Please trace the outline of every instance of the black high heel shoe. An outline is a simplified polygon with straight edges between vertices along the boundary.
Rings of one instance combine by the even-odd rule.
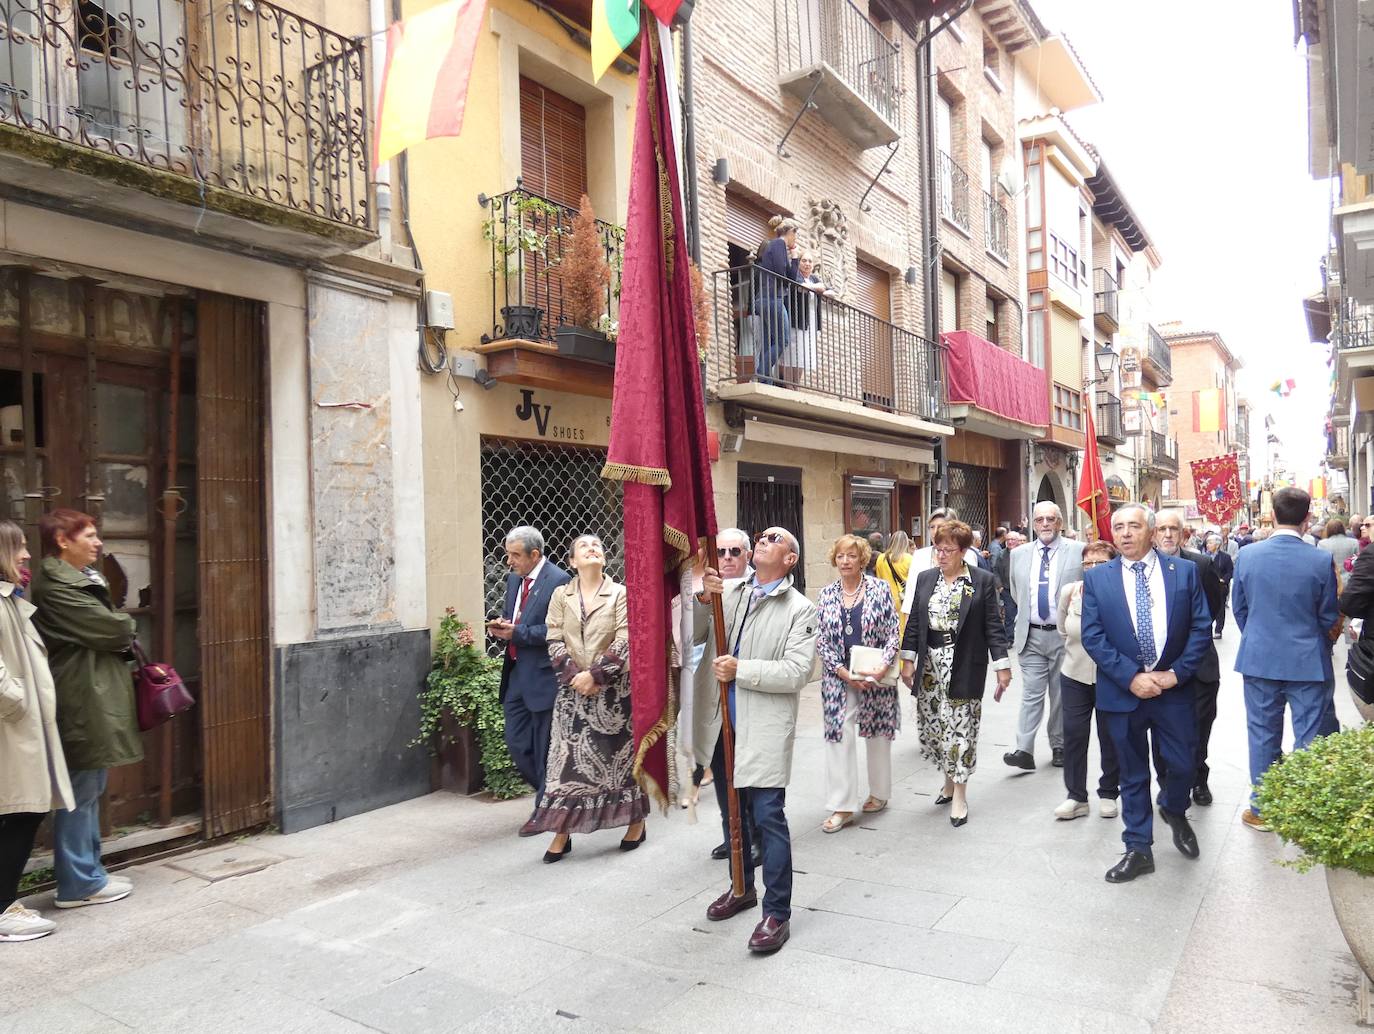
[[[546,851],[543,857],[543,863],[550,864],[560,861],[572,852],[572,841],[570,835],[562,852]]]
[[[938,791],[933,803],[937,806],[941,806],[949,804],[953,800],[952,796],[948,796],[943,793],[943,791]]]
[[[950,816],[951,825],[955,828],[963,827],[968,821],[968,812],[966,811],[964,815],[959,817]]]
[[[622,839],[618,848],[622,851],[631,851],[635,850],[647,840],[647,825],[641,828],[641,835],[637,840],[631,841]]]

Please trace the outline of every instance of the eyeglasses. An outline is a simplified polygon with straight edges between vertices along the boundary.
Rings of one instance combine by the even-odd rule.
[[[787,541],[786,536],[779,532],[765,532],[758,535],[755,540],[755,545],[766,542],[773,544],[779,544]]]
[[[740,557],[744,551],[744,547],[736,546],[732,547],[717,547],[717,553],[719,558],[724,558],[728,556],[734,558]]]
[[[935,546],[933,551],[935,555],[940,556],[962,555],[963,551],[958,546],[948,547]]]

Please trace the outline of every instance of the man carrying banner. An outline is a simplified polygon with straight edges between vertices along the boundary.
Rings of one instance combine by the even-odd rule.
[[[752,814],[760,840],[754,845],[745,823],[742,840],[745,893],[737,897],[732,886],[707,908],[708,919],[720,921],[754,907],[759,902],[754,883],[755,847],[763,868],[764,889],[763,914],[748,943],[749,950],[760,953],[776,952],[789,938],[792,879],[791,841],[785,813],[785,789],[789,781],[800,692],[812,677],[816,648],[816,606],[793,586],[792,570],[799,559],[799,546],[793,533],[775,526],[759,535],[754,551],[755,577],[731,582],[728,589],[715,568],[708,569],[703,580],[704,594],[721,593],[728,653],[715,657],[712,666],[716,679],[729,684],[729,719],[734,729],[734,785],[741,800],[740,811]],[[697,601],[694,630],[697,642],[716,642],[712,610]]]

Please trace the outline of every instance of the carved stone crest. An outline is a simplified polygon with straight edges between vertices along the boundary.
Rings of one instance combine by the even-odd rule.
[[[845,213],[839,203],[829,198],[809,198],[807,204],[807,213],[804,222],[804,249],[812,254],[818,266],[818,274],[832,292],[839,297],[847,300],[847,289],[852,279],[852,250],[849,245],[849,230]]]

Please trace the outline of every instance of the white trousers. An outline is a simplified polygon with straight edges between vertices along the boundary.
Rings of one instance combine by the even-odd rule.
[[[826,807],[830,812],[858,812],[860,803],[860,790],[858,776],[858,743],[865,743],[869,795],[886,802],[891,796],[891,740],[885,737],[859,738],[858,731],[859,695],[856,690],[848,689],[843,734],[839,742],[825,741]]]

